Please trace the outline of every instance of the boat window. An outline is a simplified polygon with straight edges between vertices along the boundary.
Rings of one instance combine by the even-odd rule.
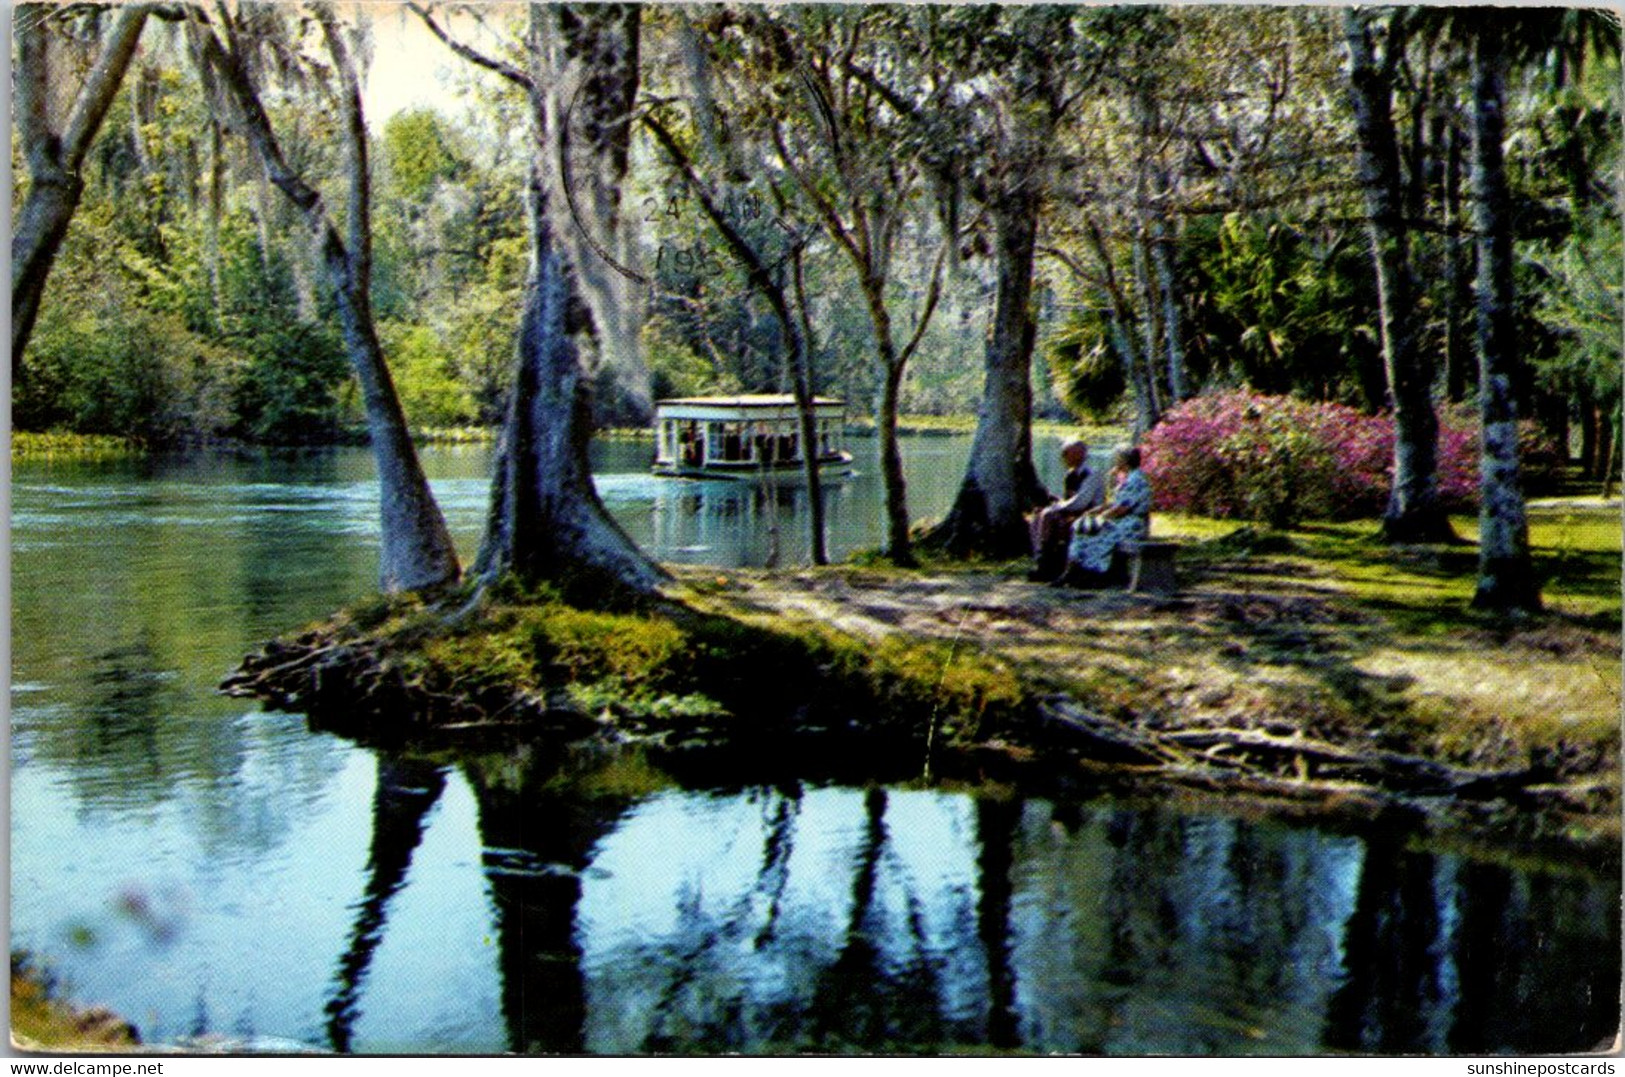
[[[684,427],[683,438],[684,450],[683,455],[684,463],[693,466],[698,466],[704,462],[704,443],[697,422],[691,421]]]
[[[751,445],[752,459],[757,461],[770,463],[776,459],[774,428],[772,424],[759,422],[753,425],[752,430]]]
[[[746,434],[745,424],[737,422],[717,422],[707,424],[708,434],[708,458],[720,461],[736,462],[748,459],[749,440]]]

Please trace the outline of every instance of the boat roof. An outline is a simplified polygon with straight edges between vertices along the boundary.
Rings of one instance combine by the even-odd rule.
[[[712,396],[667,398],[657,401],[657,407],[664,407],[669,405],[738,408],[778,408],[795,406],[795,398],[789,394],[744,394],[729,396]],[[811,401],[815,407],[844,406],[844,401],[836,398],[816,397]]]
[[[798,413],[794,398],[787,394],[757,394],[728,396],[671,398],[658,401],[656,407],[656,421],[681,420],[711,422],[740,422],[765,420],[780,423],[793,420]],[[844,415],[844,401],[832,398],[814,398],[813,415],[821,420],[837,419]]]

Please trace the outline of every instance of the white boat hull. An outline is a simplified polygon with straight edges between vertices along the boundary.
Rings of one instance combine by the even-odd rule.
[[[653,468],[653,473],[660,476],[698,479],[718,479],[743,482],[770,482],[783,485],[805,482],[805,470],[802,462],[798,460],[768,465],[752,462],[712,462],[696,465],[657,461]],[[842,453],[820,459],[819,475],[822,480],[839,480],[849,477],[853,473],[851,453]]]

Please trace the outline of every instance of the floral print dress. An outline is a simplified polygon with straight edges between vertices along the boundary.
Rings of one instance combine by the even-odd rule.
[[[1152,493],[1148,480],[1139,468],[1127,474],[1114,492],[1111,501],[1112,506],[1125,506],[1128,511],[1126,515],[1104,521],[1099,533],[1089,534],[1075,531],[1069,547],[1068,560],[1087,570],[1104,574],[1110,569],[1113,553],[1119,549],[1132,553],[1148,535]]]

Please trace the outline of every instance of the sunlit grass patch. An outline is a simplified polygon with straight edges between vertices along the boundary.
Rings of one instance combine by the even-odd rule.
[[[1361,658],[1361,668],[1410,679],[1407,716],[1443,753],[1509,764],[1527,762],[1532,751],[1566,751],[1588,755],[1592,764],[1618,752],[1621,680],[1618,664],[1582,657],[1561,660],[1548,656],[1536,658],[1516,649],[1490,650],[1479,647],[1459,651],[1431,648],[1380,648]]]
[[[1236,533],[1248,526],[1237,521],[1180,513],[1153,513],[1150,534],[1153,539],[1169,539],[1200,542],[1216,539]]]
[[[11,455],[13,459],[61,459],[87,461],[121,458],[142,453],[146,449],[132,439],[115,435],[85,434],[57,431],[38,432],[13,430],[11,434]]]

